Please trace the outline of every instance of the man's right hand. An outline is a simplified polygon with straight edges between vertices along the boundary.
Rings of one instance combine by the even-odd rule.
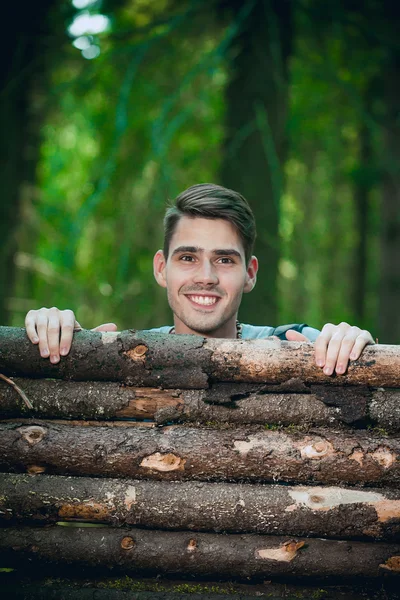
[[[78,323],[72,310],[60,310],[54,307],[52,308],[42,308],[38,310],[30,310],[27,314],[25,320],[25,324],[28,337],[33,344],[38,344],[41,356],[44,358],[50,357],[50,361],[54,364],[58,363],[61,356],[66,356],[70,350],[74,332],[83,329]],[[117,331],[117,326],[113,323],[107,323],[94,328],[93,331]]]

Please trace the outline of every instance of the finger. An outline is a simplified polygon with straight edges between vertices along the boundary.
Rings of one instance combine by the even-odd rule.
[[[346,371],[351,353],[353,349],[355,342],[361,331],[358,327],[351,327],[347,332],[343,338],[341,344],[339,353],[337,359],[335,370],[337,374],[342,374]]]
[[[39,339],[39,345],[40,355],[44,358],[49,357],[50,351],[49,353],[48,334],[48,315],[49,309],[43,308],[37,311],[36,322],[36,327]]]
[[[309,341],[307,337],[299,332],[298,332],[294,330],[288,330],[285,335],[287,340],[290,341],[296,341],[300,342]]]
[[[105,332],[113,332],[118,331],[118,328],[116,324],[114,323],[108,323],[97,326],[97,327],[92,329],[92,331]]]
[[[33,344],[38,344],[39,339],[36,328],[36,320],[37,310],[30,310],[27,314],[25,318],[25,326],[28,337]]]
[[[315,344],[315,360],[318,367],[324,367],[326,362],[326,357],[328,345],[334,332],[335,328],[333,324],[327,323],[323,328],[321,332],[317,338]]]
[[[60,359],[60,311],[54,307],[49,310],[48,319],[48,328],[47,335],[49,347],[50,355],[50,361],[54,364],[58,363]]]
[[[344,338],[343,331],[337,330],[332,336],[327,348],[324,370],[325,375],[331,375],[333,372],[335,370],[339,355],[341,346]]]
[[[369,331],[362,330],[355,341],[353,348],[350,354],[350,360],[357,360],[360,356],[362,352],[366,345],[372,345],[376,343],[374,341]]]
[[[65,310],[60,313],[61,335],[59,346],[60,354],[62,356],[66,356],[70,350],[74,332],[75,322],[75,316],[72,310]]]

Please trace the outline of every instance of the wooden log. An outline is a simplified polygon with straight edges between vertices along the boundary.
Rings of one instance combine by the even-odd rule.
[[[219,430],[179,426],[168,426],[163,428],[83,427],[75,425],[55,425],[50,422],[34,421],[30,427],[17,423],[0,426],[0,471],[20,471],[117,477],[123,476],[164,480],[223,480],[313,482],[335,485],[343,483],[396,487],[400,482],[399,439],[383,436],[371,431],[337,432],[324,429],[311,430],[306,433],[245,428],[233,430]]]
[[[0,474],[0,520],[14,522],[45,523],[61,521],[95,522],[160,529],[291,535],[318,537],[393,540],[400,538],[400,491],[375,489],[366,490],[340,487],[263,485],[185,482],[165,482],[45,476],[35,477],[24,475]]]
[[[46,528],[4,528],[0,540],[0,561],[8,566],[21,566],[28,561],[32,564],[69,564],[121,569],[125,572],[163,573],[213,577],[271,577],[275,576],[296,577],[320,577],[328,575],[342,577],[379,577],[389,573],[396,574],[400,573],[400,544],[376,543],[281,537],[275,536],[173,532],[132,529],[104,528],[67,528],[54,526]]]
[[[79,382],[50,379],[36,379],[14,378],[15,382],[25,393],[33,405],[33,410],[29,410],[15,389],[4,381],[0,381],[0,400],[1,416],[5,418],[29,416],[40,418],[95,419],[151,419],[160,424],[175,422],[260,423],[273,423],[281,425],[323,425],[371,423],[391,431],[400,430],[400,391],[394,390],[373,391],[361,386],[302,386],[300,394],[287,386],[287,392],[278,393],[275,388],[283,389],[276,385],[265,386],[258,384],[213,384],[208,390],[185,390],[131,387],[115,382]]]
[[[241,340],[207,339],[200,336],[157,334],[144,331],[102,332],[85,331],[77,332],[70,354],[55,365],[40,357],[38,349],[29,342],[24,329],[1,327],[0,332],[0,372],[6,375],[63,378],[78,380],[126,381],[129,385],[170,387],[186,389],[206,388],[213,381],[261,382],[278,383],[294,378],[313,383],[325,382],[346,385],[362,385],[390,387],[400,387],[400,346],[379,345],[367,347],[359,360],[351,363],[346,374],[339,377],[324,375],[323,371],[315,365],[313,343],[285,342],[272,338],[261,340]]]

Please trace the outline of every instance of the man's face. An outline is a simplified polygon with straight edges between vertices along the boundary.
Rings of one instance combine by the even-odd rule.
[[[257,260],[254,256],[246,267],[243,245],[235,227],[228,221],[221,219],[192,218],[187,216],[180,218],[170,244],[168,260],[166,262],[162,251],[158,251],[154,258],[154,273],[159,284],[167,288],[168,302],[174,314],[175,333],[199,333],[214,337],[236,337],[236,319],[243,292],[251,291],[255,283],[257,268]]]

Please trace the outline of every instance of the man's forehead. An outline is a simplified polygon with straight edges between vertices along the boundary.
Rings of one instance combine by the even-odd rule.
[[[195,247],[200,250],[210,252],[228,248],[243,253],[244,251],[242,242],[235,226],[227,220],[221,219],[211,219],[200,217],[190,217],[184,216],[178,222],[170,243],[170,253],[180,246]]]

